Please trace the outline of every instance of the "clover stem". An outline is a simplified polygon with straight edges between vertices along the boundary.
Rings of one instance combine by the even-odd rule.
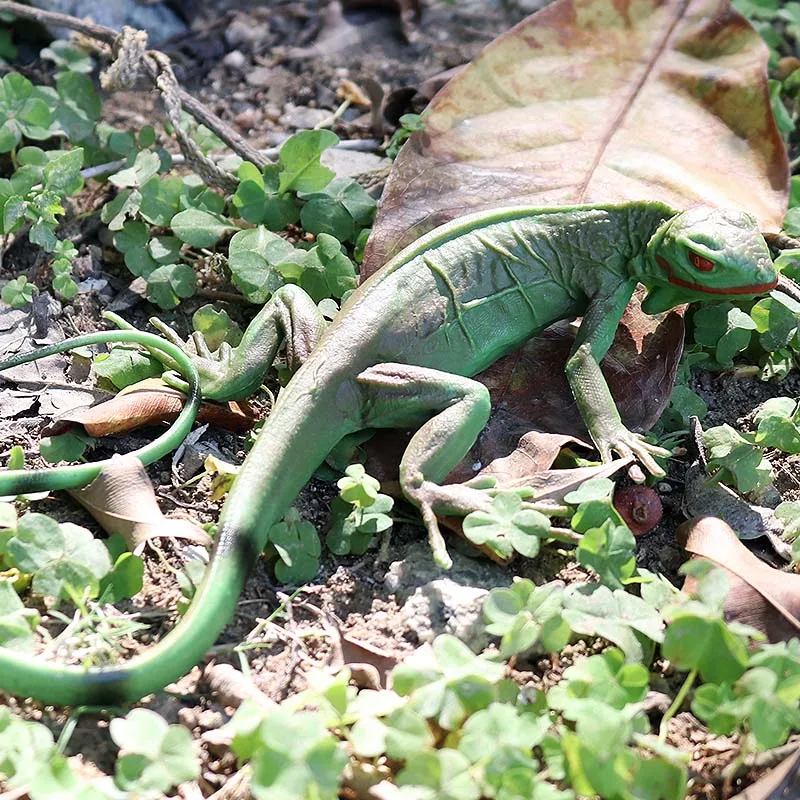
[[[576,545],[581,541],[582,535],[575,532],[570,529],[550,526],[547,535],[548,537],[567,544]]]
[[[691,670],[680,689],[671,705],[662,718],[659,729],[659,741],[662,742],[666,741],[667,727],[669,722],[676,714],[682,705],[687,695],[696,679],[698,673],[696,668]]]
[[[557,504],[549,504],[544,502],[540,503],[523,501],[523,508],[526,510],[534,510],[544,514],[550,517],[564,517],[571,516],[575,511],[568,506]]]

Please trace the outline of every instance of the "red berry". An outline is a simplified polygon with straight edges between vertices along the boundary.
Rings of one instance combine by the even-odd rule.
[[[631,530],[638,537],[649,532],[658,525],[663,515],[663,507],[659,496],[652,488],[642,485],[631,485],[616,491],[613,498],[613,505]]]

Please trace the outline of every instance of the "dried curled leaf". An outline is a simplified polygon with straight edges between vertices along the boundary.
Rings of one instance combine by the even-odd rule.
[[[47,432],[51,435],[63,433],[69,428],[68,422],[81,425],[89,435],[96,438],[130,431],[146,425],[174,421],[180,413],[185,402],[185,396],[179,391],[163,384],[160,379],[151,378],[126,387],[111,399],[93,406],[73,409],[59,416],[58,420],[48,427]],[[244,432],[250,429],[255,421],[254,417],[244,411],[242,406],[231,403],[227,407],[205,402],[200,405],[197,418],[198,422],[211,424],[236,432]]]
[[[800,744],[798,744],[795,753],[786,758],[776,767],[770,771],[754,784],[730,800],[786,800],[800,796]]]
[[[783,572],[764,563],[754,555],[741,543],[733,529],[720,519],[709,517],[699,517],[684,523],[676,530],[676,537],[685,549],[695,557],[704,558],[725,569],[731,585],[725,604],[725,617],[753,626],[763,632],[773,643],[800,636],[800,575]],[[684,584],[684,591],[692,592],[694,580],[690,575]]]
[[[189,520],[168,518],[163,515],[158,505],[152,485],[141,462],[133,456],[122,456],[113,460],[92,483],[83,489],[71,490],[70,494],[83,505],[109,534],[119,534],[124,538],[129,549],[135,552],[140,552],[149,539],[159,537],[172,537],[184,539],[204,546],[210,545],[210,537],[198,526]]]

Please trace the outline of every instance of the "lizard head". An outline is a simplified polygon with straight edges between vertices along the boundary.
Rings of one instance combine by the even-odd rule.
[[[648,243],[646,255],[646,274],[642,279],[650,291],[641,307],[646,313],[654,314],[688,302],[745,299],[765,294],[776,286],[777,276],[767,245],[753,217],[741,211],[700,206],[680,213],[663,223]]]

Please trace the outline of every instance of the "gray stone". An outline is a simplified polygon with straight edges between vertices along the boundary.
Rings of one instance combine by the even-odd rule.
[[[258,88],[263,88],[268,86],[271,84],[273,77],[273,70],[270,68],[261,66],[263,67],[257,67],[249,71],[245,77],[245,80],[248,85]]]
[[[320,159],[323,164],[333,170],[338,177],[351,177],[361,174],[379,171],[391,165],[391,160],[373,153],[353,150],[338,147],[325,150]]]
[[[488,562],[472,559],[451,550],[453,565],[449,571],[440,570],[434,563],[427,542],[415,542],[410,545],[402,559],[391,564],[384,579],[386,588],[395,594],[406,626],[423,642],[431,642],[438,634],[449,633],[463,641],[476,652],[482,650],[488,644],[488,637],[484,630],[483,607],[489,589],[510,584],[510,577],[502,568]]]
[[[268,23],[265,21],[256,22],[252,17],[246,15],[242,15],[235,18],[227,27],[225,33],[225,39],[227,44],[232,47],[237,48],[244,45],[253,45],[261,42],[267,39],[270,31]]]
[[[0,389],[0,418],[9,419],[13,418],[20,414],[29,410],[33,407],[36,401],[36,396],[25,392],[8,389]]]
[[[51,323],[43,337],[36,329],[36,321],[30,312],[17,309],[12,309],[0,302],[0,353],[4,358],[34,350],[39,346],[54,343],[65,338],[63,333],[56,323]],[[40,386],[47,383],[66,383],[65,369],[68,361],[62,353],[53,356],[24,364],[4,371],[0,380],[16,384],[30,382]]]
[[[148,31],[150,44],[156,46],[173,37],[185,33],[187,29],[182,19],[168,7],[160,3],[150,4],[142,4],[128,0],[104,0],[100,3],[96,0],[31,0],[30,4],[44,10],[64,13],[80,18],[90,18],[96,23],[119,30],[125,25]],[[68,38],[69,30],[47,26],[52,34],[60,38]]]
[[[284,108],[284,112],[279,121],[283,125],[290,128],[301,129],[311,129],[330,118],[332,113],[330,110],[300,106],[296,106],[288,102]]]
[[[238,50],[232,50],[222,59],[222,63],[227,67],[242,72],[249,62],[245,54]]]

